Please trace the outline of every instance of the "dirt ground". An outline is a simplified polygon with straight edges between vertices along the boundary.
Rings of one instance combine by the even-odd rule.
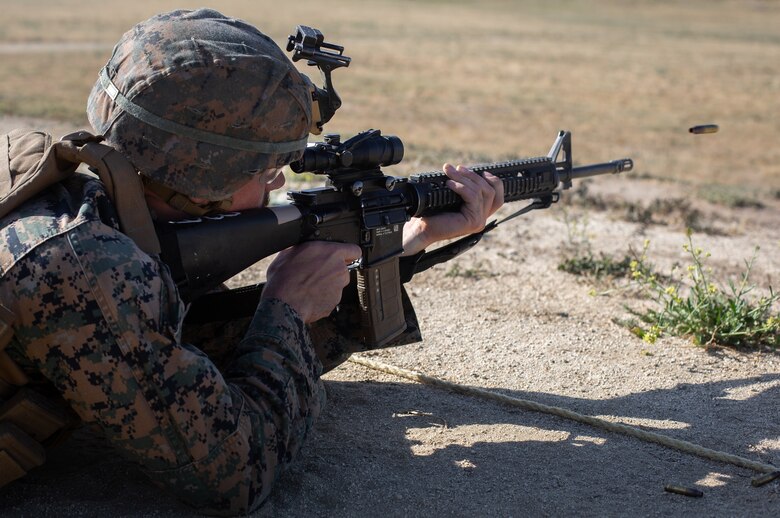
[[[651,240],[650,259],[661,270],[684,260],[685,227],[673,214],[642,222],[627,221],[625,209],[588,209],[567,193],[557,206],[504,223],[478,247],[451,264],[441,265],[415,278],[409,287],[423,329],[423,343],[368,354],[379,360],[453,381],[637,426],[718,450],[780,466],[780,354],[767,350],[744,352],[695,346],[685,339],[664,337],[649,346],[614,321],[628,316],[625,305],[637,307],[645,303],[621,281],[601,284],[557,270],[568,235],[563,213],[588,215],[586,234],[595,251],[622,256],[630,245],[640,249],[645,238]],[[329,404],[295,465],[283,475],[266,506],[255,516],[736,516],[776,516],[780,507],[780,481],[756,489],[749,483],[756,473],[544,414],[526,411],[406,381],[350,363],[326,375]],[[84,430],[54,452],[45,466],[0,492],[0,514],[10,516],[189,516],[193,513],[147,482],[142,473]],[[623,177],[602,177],[589,183],[589,192],[615,207],[625,202],[650,204],[653,200],[678,200],[679,212],[697,209],[703,231],[693,235],[697,245],[712,253],[711,264],[719,276],[737,276],[756,244],[761,247],[752,278],[758,286],[780,285],[780,199],[767,195],[763,208],[730,208],[697,201],[682,184]],[[663,492],[667,483],[702,489],[702,499]],[[8,119],[0,122],[0,132],[36,121]],[[618,157],[586,157],[594,162]]]

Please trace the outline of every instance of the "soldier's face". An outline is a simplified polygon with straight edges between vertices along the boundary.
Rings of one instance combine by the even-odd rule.
[[[272,191],[283,187],[285,183],[285,178],[281,171],[281,167],[268,170],[252,179],[233,194],[232,198],[231,211],[239,211],[267,206],[269,202],[269,195]]]

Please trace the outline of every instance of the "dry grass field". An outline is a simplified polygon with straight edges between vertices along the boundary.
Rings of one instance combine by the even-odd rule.
[[[780,277],[780,2],[752,0],[609,0],[313,1],[223,0],[218,9],[256,24],[282,45],[298,23],[316,27],[354,59],[350,67],[336,71],[333,78],[345,104],[326,129],[348,135],[372,127],[400,136],[406,144],[406,160],[386,173],[397,174],[438,168],[443,160],[469,163],[546,154],[558,129],[572,130],[574,163],[591,163],[627,156],[636,160],[634,173],[590,181],[585,189],[567,192],[558,205],[511,221],[485,237],[477,249],[419,275],[407,286],[423,330],[422,343],[367,353],[374,358],[458,382],[631,425],[780,467],[780,352],[767,346],[744,349],[694,346],[689,338],[665,335],[652,344],[641,341],[621,320],[650,302],[623,277],[601,279],[559,271],[561,258],[587,250],[619,259],[650,241],[649,260],[661,275],[686,264],[686,226],[694,229],[695,244],[712,253],[713,279],[738,279],[755,246],[761,245],[751,279],[764,296]],[[346,364],[324,376],[329,401],[304,450],[255,517],[363,516],[773,516],[780,505],[780,482],[752,488],[753,472],[547,415],[512,409]],[[133,24],[157,12],[184,6],[172,1],[1,0],[0,37],[0,135],[15,126],[48,125],[56,133],[87,124],[83,112],[88,93],[114,42]],[[50,454],[46,465],[0,492],[0,516],[192,516],[192,512],[152,485],[136,467],[120,459],[86,429]],[[267,260],[230,280],[237,286],[262,279]],[[664,493],[666,483],[694,487],[706,493],[702,499]],[[689,126],[715,122],[721,131],[713,135],[690,135]]]
[[[255,23],[282,45],[298,23],[320,28],[328,40],[344,45],[353,65],[334,74],[345,104],[327,130],[348,134],[372,127],[403,137],[408,155],[395,174],[437,166],[443,159],[468,162],[545,154],[559,128],[574,132],[574,161],[590,162],[630,155],[637,161],[637,173],[701,184],[707,182],[775,191],[780,188],[780,47],[780,4],[768,1],[544,1],[409,1],[349,0],[336,2],[219,1],[219,10]],[[28,115],[85,124],[83,111],[88,91],[117,38],[136,22],[158,12],[182,6],[182,2],[150,1],[4,0],[0,38],[0,114]],[[702,123],[720,124],[718,135],[691,136],[687,127]]]

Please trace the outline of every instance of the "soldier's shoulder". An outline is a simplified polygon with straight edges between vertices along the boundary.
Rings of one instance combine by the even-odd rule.
[[[101,184],[96,178],[86,174],[77,174],[70,178],[45,190],[16,209],[0,219],[0,274],[4,274],[16,263],[48,240],[64,234],[88,222],[98,222],[113,228],[118,228],[114,209]]]

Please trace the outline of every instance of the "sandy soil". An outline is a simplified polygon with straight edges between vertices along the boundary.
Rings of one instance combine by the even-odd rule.
[[[259,516],[646,516],[771,516],[780,510],[780,482],[751,488],[752,471],[704,459],[548,415],[526,411],[417,384],[348,363],[325,377],[330,401],[300,458],[284,476]],[[626,304],[636,307],[644,303],[620,281],[598,284],[592,296],[593,282],[557,270],[568,234],[562,213],[583,214],[576,197],[565,196],[558,206],[508,222],[490,235],[480,247],[457,260],[458,270],[444,264],[415,278],[410,287],[426,339],[419,344],[371,353],[371,357],[457,382],[634,425],[712,448],[780,466],[780,354],[766,350],[747,352],[695,347],[686,339],[664,338],[649,346],[613,320],[627,317]],[[189,516],[191,512],[147,482],[139,470],[118,458],[85,429],[50,455],[50,462],[0,493],[0,514],[19,516]],[[680,210],[699,209],[701,224],[712,233],[695,233],[696,244],[712,253],[712,266],[720,276],[737,275],[756,244],[761,246],[753,277],[760,286],[780,285],[780,199],[768,196],[764,208],[730,209],[693,200],[683,185],[627,178],[603,178],[589,183],[589,192],[612,203],[681,199]],[[626,221],[626,210],[589,210],[586,233],[595,250],[620,256],[650,238],[650,260],[661,270],[684,260],[684,227],[674,213],[644,224]],[[694,487],[704,491],[703,499],[664,493],[666,483]],[[16,125],[32,122],[13,118],[5,123]],[[595,161],[619,157],[589,157]]]

